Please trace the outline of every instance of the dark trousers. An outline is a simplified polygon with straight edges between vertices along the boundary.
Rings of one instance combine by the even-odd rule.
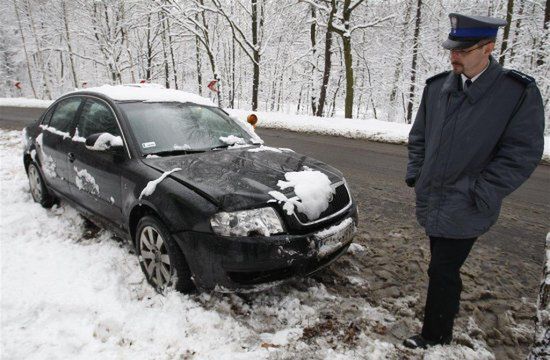
[[[460,269],[467,257],[476,239],[477,238],[465,239],[452,239],[437,237],[430,237],[430,246],[431,258],[428,271],[429,278],[429,282],[422,333],[423,337],[428,340],[440,343],[449,343],[452,339],[452,331],[455,317],[459,311],[460,296],[462,289],[462,282],[460,276]]]

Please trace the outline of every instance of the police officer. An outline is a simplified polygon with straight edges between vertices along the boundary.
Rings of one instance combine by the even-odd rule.
[[[533,78],[514,70],[503,69],[491,55],[498,29],[507,23],[502,20],[488,17],[470,16],[452,13],[450,17],[452,30],[443,45],[449,52],[452,70],[433,76],[426,81],[419,110],[409,136],[409,159],[406,176],[407,185],[415,188],[417,220],[429,236],[431,256],[428,273],[429,283],[422,332],[405,340],[403,345],[413,348],[425,348],[431,345],[451,343],[454,318],[458,312],[462,285],[459,272],[476,239],[487,231],[497,220],[503,199],[521,185],[535,169],[541,158],[543,150],[544,111],[540,93]]]

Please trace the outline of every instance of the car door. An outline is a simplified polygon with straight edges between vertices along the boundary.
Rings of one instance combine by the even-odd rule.
[[[69,166],[71,189],[73,196],[80,205],[86,208],[99,217],[106,221],[122,226],[121,195],[121,169],[124,163],[128,158],[123,148],[100,151],[87,148],[85,144],[85,138],[93,134],[106,132],[114,136],[122,136],[115,114],[109,105],[101,99],[88,97],[82,106],[76,125],[75,136],[70,151]]]
[[[43,123],[39,126],[42,130],[37,139],[37,155],[40,160],[41,169],[47,184],[56,191],[66,196],[70,196],[71,193],[68,181],[69,175],[67,153],[72,141],[70,134],[74,125],[74,121],[82,102],[82,97],[71,97],[61,101],[51,110],[45,115]]]

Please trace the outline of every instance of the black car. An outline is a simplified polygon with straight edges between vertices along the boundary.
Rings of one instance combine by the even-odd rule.
[[[250,125],[233,118],[207,99],[181,91],[120,85],[100,87],[66,94],[54,102],[37,122],[24,130],[25,143],[24,162],[34,200],[48,208],[60,197],[95,223],[132,242],[148,282],[159,291],[169,286],[185,292],[195,288],[222,291],[239,291],[256,290],[295,276],[306,276],[327,265],[345,252],[351,243],[357,225],[357,210],[345,180],[339,171],[321,162],[290,150],[265,147]],[[280,195],[294,204],[300,201],[294,188],[278,186],[288,172],[316,171],[329,180],[331,194],[327,204],[315,219],[297,210],[293,211]]]

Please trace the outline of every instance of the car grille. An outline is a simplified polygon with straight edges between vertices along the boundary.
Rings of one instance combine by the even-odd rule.
[[[325,211],[321,213],[318,219],[310,221],[304,213],[295,212],[295,215],[301,224],[306,225],[312,223],[316,223],[322,221],[326,218],[337,213],[347,207],[351,202],[350,194],[345,183],[344,182],[336,184],[335,191],[333,198],[329,203],[328,207]]]

